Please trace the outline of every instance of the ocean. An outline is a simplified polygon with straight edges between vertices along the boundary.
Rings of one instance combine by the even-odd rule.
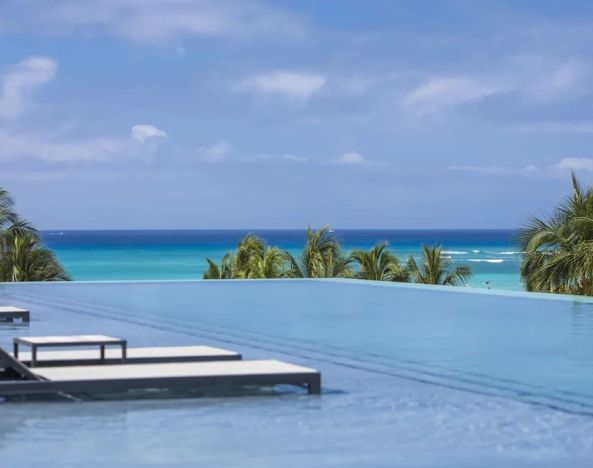
[[[153,280],[200,279],[207,267],[206,257],[219,261],[226,252],[233,250],[238,240],[250,231],[264,238],[269,244],[289,251],[296,256],[304,244],[305,230],[145,230],[43,231],[42,235],[45,245],[52,249],[74,280]],[[345,251],[356,249],[369,249],[378,241],[387,241],[391,249],[404,261],[410,255],[419,257],[422,244],[442,245],[446,256],[455,264],[467,264],[472,266],[474,273],[468,286],[475,287],[516,290],[522,289],[519,273],[521,254],[514,240],[515,232],[508,230],[335,230]]]

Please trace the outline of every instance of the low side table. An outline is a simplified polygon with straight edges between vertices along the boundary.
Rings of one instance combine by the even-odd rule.
[[[31,367],[35,367],[37,363],[37,350],[41,347],[60,347],[83,346],[91,346],[95,345],[100,347],[100,355],[101,361],[105,361],[105,346],[112,345],[121,346],[122,352],[122,362],[125,362],[127,358],[127,340],[103,335],[76,335],[72,336],[53,336],[31,337],[18,337],[13,339],[13,345],[14,357],[18,360],[19,345],[23,345],[30,346],[32,351]]]

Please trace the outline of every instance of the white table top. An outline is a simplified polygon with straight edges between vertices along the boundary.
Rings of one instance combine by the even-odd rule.
[[[125,340],[122,339],[104,335],[71,335],[67,336],[51,336],[29,337],[19,337],[14,339],[20,343],[35,345],[80,345],[107,344],[111,343],[118,344]]]
[[[12,306],[0,306],[0,313],[5,312],[9,312],[7,313],[14,312],[29,312],[25,309],[23,309]]]

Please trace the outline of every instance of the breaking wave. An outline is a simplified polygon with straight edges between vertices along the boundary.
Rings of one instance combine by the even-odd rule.
[[[502,259],[468,259],[468,261],[478,263],[483,263],[481,262],[488,263],[494,263],[499,264],[497,263],[502,263],[505,261]]]

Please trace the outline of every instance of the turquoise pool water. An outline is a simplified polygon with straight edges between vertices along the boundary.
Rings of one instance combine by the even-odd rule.
[[[14,463],[25,450],[31,461],[43,462],[51,452],[51,462],[93,465],[129,466],[147,463],[224,466],[584,466],[593,463],[593,303],[575,298],[515,293],[486,293],[473,290],[334,280],[289,280],[275,281],[86,283],[0,285],[0,302],[30,307],[34,319],[29,327],[7,326],[0,328],[0,344],[7,345],[15,334],[103,333],[129,337],[130,345],[206,343],[238,350],[247,358],[275,357],[322,370],[324,393],[318,398],[284,388],[279,396],[112,402],[9,404],[0,405],[0,457]]]

